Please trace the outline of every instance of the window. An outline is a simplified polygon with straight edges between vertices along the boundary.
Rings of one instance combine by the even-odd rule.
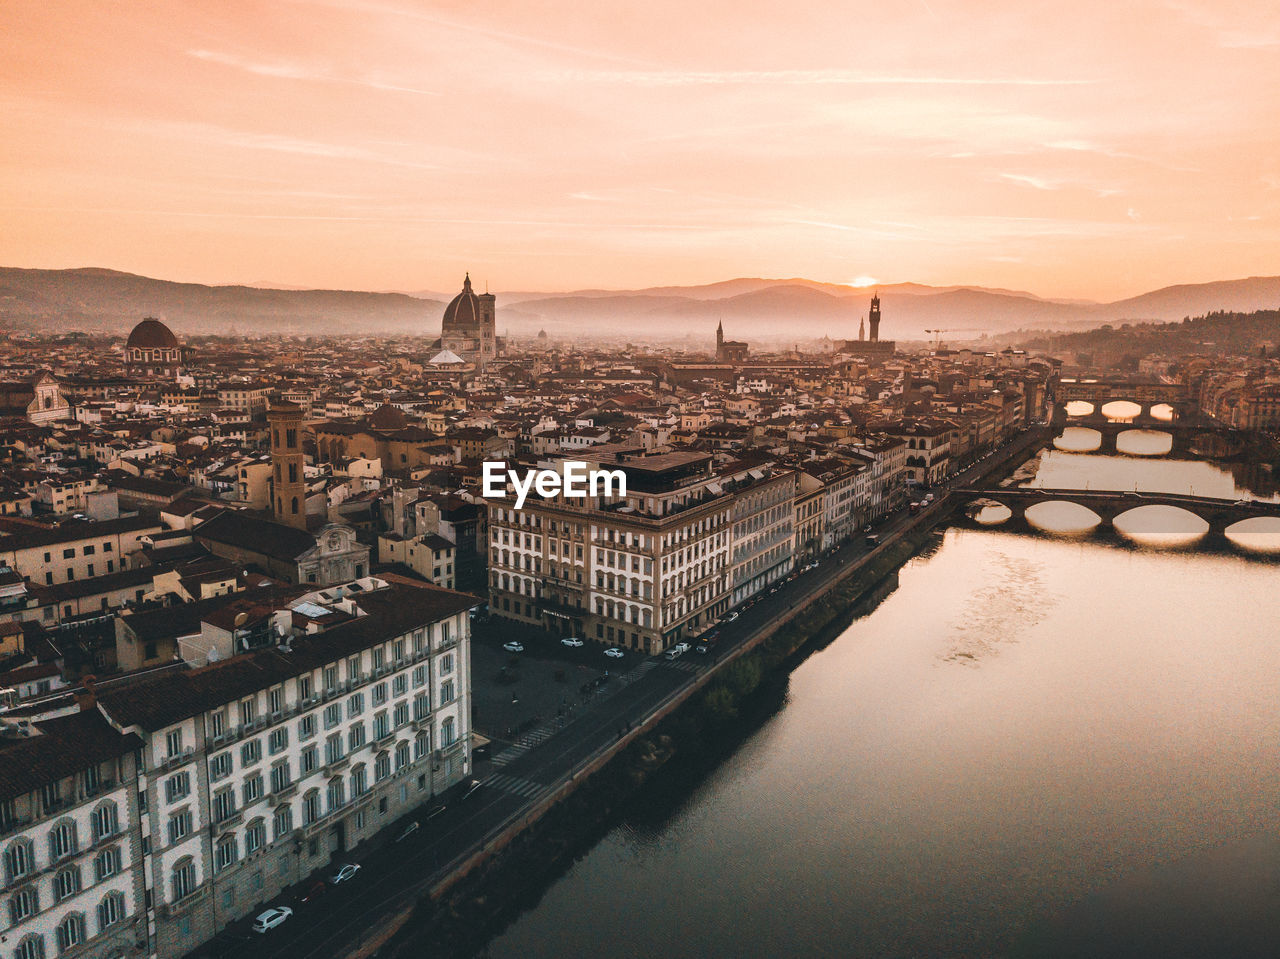
[[[246,851],[246,855],[250,855],[262,847],[265,843],[265,828],[263,820],[259,819],[254,821],[247,827],[245,835]]]
[[[314,715],[303,716],[299,724],[299,738],[305,740],[316,734],[316,719]]]
[[[78,848],[75,823],[70,821],[64,821],[55,826],[50,832],[49,837],[51,858],[55,860],[75,852]]]
[[[342,736],[340,732],[335,732],[327,738],[325,746],[326,765],[336,762],[342,758],[344,754]]]
[[[407,701],[403,701],[396,704],[394,708],[394,724],[397,728],[406,724],[409,720],[409,707]]]
[[[268,743],[268,747],[270,754],[274,755],[283,751],[288,747],[289,739],[289,731],[287,727],[281,727],[272,731],[269,737]]]
[[[236,812],[236,802],[234,792],[230,786],[214,794],[212,801],[213,818],[215,822],[220,822],[231,817]]]
[[[383,752],[377,756],[375,763],[375,777],[376,781],[381,781],[389,777],[391,769],[390,758],[389,753]]]
[[[276,808],[273,819],[273,836],[277,840],[291,831],[293,827],[292,808],[287,805]]]
[[[84,941],[85,937],[85,924],[84,917],[79,914],[73,914],[66,917],[56,930],[56,937],[59,951],[64,952]]]
[[[352,725],[348,731],[348,751],[354,751],[362,747],[366,741],[366,728],[363,722]]]
[[[61,805],[60,786],[58,782],[46,783],[41,788],[41,801],[42,807],[46,812],[56,810]]]
[[[24,877],[31,872],[34,862],[33,849],[30,840],[20,839],[10,844],[4,854],[4,862],[8,881],[11,883]]]
[[[360,715],[364,709],[364,697],[363,693],[357,693],[349,698],[347,704],[347,713],[349,718]]]
[[[90,795],[97,793],[101,789],[102,785],[101,773],[97,766],[90,766],[84,772],[84,788],[86,793]]]
[[[241,748],[241,762],[242,766],[248,766],[259,761],[262,755],[261,746],[261,740],[255,738],[244,743]]]
[[[329,782],[327,789],[328,808],[330,812],[340,809],[345,803],[345,788],[343,779],[339,777],[334,779]]]
[[[256,719],[256,705],[255,700],[250,698],[240,702],[239,707],[240,721],[242,725],[247,726],[252,725]]]
[[[113,892],[106,895],[98,906],[98,922],[99,930],[104,930],[125,918],[126,908],[124,894],[117,892]]]
[[[215,868],[220,871],[234,864],[238,858],[238,849],[235,835],[229,835],[220,840],[217,844],[215,852]]]
[[[34,886],[29,886],[14,893],[10,900],[10,916],[12,924],[16,924],[36,914],[39,910],[38,891]]]
[[[307,793],[303,801],[303,821],[304,825],[308,825],[317,821],[320,817],[320,802],[318,790],[313,789]]]
[[[99,853],[95,858],[94,863],[95,880],[99,882],[120,872],[122,859],[120,847],[116,846]]]
[[[387,713],[384,711],[376,714],[374,718],[374,736],[375,740],[380,740],[390,734],[390,727]]]
[[[95,809],[91,817],[94,841],[98,841],[105,837],[113,835],[118,831],[118,811],[115,802],[106,802]]]
[[[408,675],[402,674],[395,677],[392,684],[392,696],[398,696],[402,695],[407,691],[408,685]]]
[[[384,682],[376,685],[373,689],[373,703],[375,706],[385,704],[388,698],[388,685]]]
[[[414,744],[414,759],[419,760],[426,756],[430,749],[429,731],[423,730],[415,737]]]
[[[367,772],[365,765],[359,764],[352,769],[351,777],[352,785],[351,789],[353,797],[357,797],[362,795],[368,791]]]
[[[43,935],[33,934],[25,937],[21,940],[15,952],[15,959],[45,959],[45,952]]]
[[[312,681],[311,676],[308,675],[299,677],[298,682],[298,695],[300,700],[308,700],[312,695]]]
[[[455,722],[452,717],[448,717],[443,722],[441,726],[441,743],[442,747],[447,747],[452,745],[456,741]]]
[[[425,685],[427,681],[427,671],[425,666],[417,666],[413,672],[413,684],[415,688]]]
[[[452,702],[454,698],[454,684],[453,680],[447,680],[441,684],[440,693],[440,702],[442,705]]]
[[[59,871],[54,877],[53,885],[54,893],[54,901],[59,902],[79,892],[81,888],[80,872],[78,867],[72,867]]]
[[[273,793],[282,791],[291,784],[291,778],[289,762],[286,760],[274,764],[271,770],[271,788]]]
[[[264,790],[264,781],[261,774],[256,774],[245,781],[242,788],[243,804],[247,806],[261,798]]]
[[[210,778],[215,781],[224,778],[230,774],[232,770],[232,760],[230,752],[223,752],[213,757],[210,761]]]
[[[174,757],[182,753],[183,747],[183,732],[181,728],[168,732],[166,739],[167,753],[169,757]]]
[[[315,770],[318,765],[318,752],[316,746],[309,746],[301,753],[301,772],[303,776]]]
[[[358,682],[360,679],[360,657],[357,655],[348,658],[346,662],[346,670],[349,682]]]
[[[177,901],[182,899],[194,892],[196,885],[196,874],[194,862],[190,857],[185,857],[176,864],[172,874],[172,900]]]
[[[402,741],[397,744],[395,754],[395,768],[398,771],[408,765],[410,761],[410,744],[406,741]]]
[[[282,712],[284,707],[284,693],[282,687],[275,687],[268,692],[269,710],[273,715]]]
[[[323,716],[325,729],[331,729],[339,724],[342,718],[342,708],[340,704],[334,703],[325,708]]]
[[[192,827],[192,815],[189,809],[185,809],[172,815],[169,820],[168,829],[169,840],[171,844],[178,842],[191,833]]]
[[[413,716],[415,720],[420,720],[426,718],[430,712],[429,699],[426,693],[424,692],[416,695],[413,701]]]

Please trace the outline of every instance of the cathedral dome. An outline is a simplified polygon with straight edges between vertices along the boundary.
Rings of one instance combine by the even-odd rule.
[[[470,329],[477,327],[481,321],[481,311],[479,299],[473,291],[468,273],[464,281],[463,289],[448,305],[444,313],[442,327],[443,331]]]
[[[180,347],[176,337],[166,325],[157,319],[148,317],[136,325],[131,332],[126,343],[126,349],[176,349]]]

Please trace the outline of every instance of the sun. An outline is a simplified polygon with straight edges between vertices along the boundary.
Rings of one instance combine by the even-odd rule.
[[[878,278],[864,275],[855,278],[849,281],[848,285],[859,288],[867,287],[879,284]]]

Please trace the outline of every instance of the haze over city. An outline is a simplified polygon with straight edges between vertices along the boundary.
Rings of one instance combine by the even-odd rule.
[[[797,276],[858,286],[903,281],[1025,289],[1043,296],[1118,299],[1170,284],[1274,273],[1280,238],[1279,84],[1280,15],[1273,4],[1188,2],[999,4],[930,0],[889,4],[780,3],[743,17],[740,4],[650,4],[584,12],[580,4],[461,5],[325,0],[309,2],[190,5],[9,2],[0,13],[0,73],[6,137],[0,156],[0,265],[49,268],[102,266],[176,280],[382,290],[455,290],[464,270],[497,289],[562,290],[705,283],[737,276]]]

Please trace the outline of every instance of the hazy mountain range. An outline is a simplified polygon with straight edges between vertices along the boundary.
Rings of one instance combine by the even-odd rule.
[[[368,292],[240,285],[218,286],[164,281],[106,269],[49,270],[0,268],[0,326],[10,329],[76,329],[125,332],[144,315],[161,316],[177,333],[437,333],[446,303],[454,294],[436,291]],[[739,278],[706,285],[611,291],[594,289],[563,292],[497,292],[499,333],[530,337],[544,328],[552,338],[589,335],[615,339],[670,339],[690,335],[712,339],[717,322],[723,321],[728,339],[764,340],[856,337],[859,320],[866,314],[873,290],[802,279]],[[1246,312],[1280,307],[1280,277],[1253,278],[1174,286],[1110,303],[1045,299],[1028,292],[965,286],[936,287],[912,283],[881,285],[882,338],[923,339],[939,328],[950,342],[1020,329],[1079,329],[1123,321],[1174,320],[1218,310]]]

